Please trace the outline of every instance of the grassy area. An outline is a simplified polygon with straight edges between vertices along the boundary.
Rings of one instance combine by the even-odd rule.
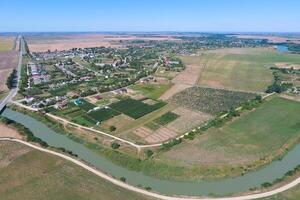
[[[88,113],[88,117],[89,116],[95,120],[96,121],[102,122],[109,119],[113,117],[121,114],[121,113],[112,109],[108,108],[104,108],[102,109]]]
[[[182,106],[188,108],[192,110],[196,110],[207,113],[212,114],[216,114],[220,112],[227,111],[232,107],[236,107],[242,102],[255,98],[256,95],[251,93],[239,92],[220,89],[204,88],[194,86],[196,87],[188,88],[176,94],[172,97],[170,101],[177,105]]]
[[[171,86],[171,84],[134,84],[136,85],[132,85],[130,88],[140,92],[147,97],[153,99],[157,99],[168,90]]]
[[[131,99],[125,99],[115,103],[111,104],[110,107],[115,110],[119,112],[123,113],[135,119],[137,119],[160,108],[164,106],[166,104],[162,102],[157,102],[153,105],[150,105],[142,102],[142,101]]]
[[[50,199],[63,200],[82,200],[86,199],[90,200],[95,199],[111,200],[118,199],[150,199],[141,195],[127,191],[112,184],[77,166],[72,163],[48,154],[33,150],[20,144],[9,142],[1,142],[0,145],[1,152],[0,159],[9,161],[0,165],[0,187],[1,199],[6,200],[13,200],[17,199],[30,200],[41,199],[46,200]]]
[[[219,166],[246,166],[251,169],[269,162],[277,156],[281,155],[290,147],[299,141],[300,135],[300,125],[299,121],[300,113],[300,103],[282,98],[276,97],[264,103],[255,110],[244,114],[240,117],[220,128],[210,128],[204,135],[197,137],[193,140],[176,146],[169,151],[162,154],[159,159],[179,163],[185,166],[190,166],[202,164],[204,165]]]
[[[261,199],[259,200],[299,200],[300,198],[300,185],[297,185],[297,186],[287,191],[281,193],[277,195],[274,195],[274,196]]]
[[[265,49],[241,49],[241,53],[237,52],[233,52],[230,50],[216,51],[208,51],[199,56],[185,56],[181,58],[185,64],[204,66],[199,78],[199,85],[209,87],[214,87],[232,89],[251,91],[265,91],[268,85],[270,85],[272,81],[272,72],[268,69],[276,63],[280,62],[291,63],[300,63],[300,55],[290,54],[282,54],[273,50]]]

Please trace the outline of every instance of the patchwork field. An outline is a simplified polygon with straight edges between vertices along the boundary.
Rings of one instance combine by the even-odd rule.
[[[201,51],[199,56],[183,56],[181,58],[186,65],[196,65],[200,67],[203,66],[197,83],[202,86],[217,88],[223,88],[237,90],[247,91],[264,92],[269,84],[270,85],[272,81],[272,72],[268,69],[278,63],[286,62],[292,64],[292,63],[296,64],[300,62],[300,56],[291,54],[282,54],[270,49],[254,48],[256,49],[227,49],[207,51]]]
[[[148,199],[147,197],[127,191],[112,184],[104,180],[69,162],[51,155],[34,150],[17,143],[9,142],[0,142],[0,187],[1,199],[6,200],[13,200],[17,199],[30,200],[46,200],[50,199],[63,200],[85,200],[94,200],[99,199],[103,200],[112,199]]]
[[[169,151],[161,155],[160,159],[177,162],[187,165],[201,164],[206,165],[242,165],[260,160],[268,159],[285,150],[286,147],[300,140],[300,126],[299,122],[300,112],[300,106],[299,102],[276,97],[264,103],[255,110],[244,114],[232,122],[230,122],[220,128],[210,128],[205,134],[195,138],[194,140],[175,146]]]
[[[229,110],[232,107],[236,107],[242,102],[255,98],[256,95],[252,93],[239,92],[220,89],[204,88],[195,86],[191,88],[186,89],[181,92],[174,95],[170,100],[170,102],[189,109],[211,114],[216,114],[220,112]]]

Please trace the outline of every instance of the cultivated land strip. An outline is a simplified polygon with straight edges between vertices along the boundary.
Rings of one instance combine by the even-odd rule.
[[[165,143],[160,143],[145,145],[139,145],[135,143],[119,137],[106,133],[102,131],[96,130],[95,129],[80,125],[76,123],[69,121],[68,120],[61,117],[59,117],[50,113],[46,113],[45,115],[55,120],[56,121],[66,124],[67,124],[83,129],[97,133],[111,138],[129,145],[134,147],[139,151],[144,148],[159,147],[163,145],[163,144],[169,142],[167,141],[163,142]],[[28,110],[31,111],[38,112],[39,110],[22,104],[16,101],[14,101],[10,102],[17,106]],[[189,131],[175,138],[176,139],[185,138],[183,137],[187,135],[191,132]],[[276,93],[272,93],[264,96],[263,99],[265,99]],[[196,129],[200,129],[200,127],[198,127],[196,128],[195,128],[191,131],[196,131]],[[229,114],[224,114],[225,115],[221,117],[223,118],[225,117]],[[236,108],[239,109],[241,108]]]
[[[165,200],[249,200],[267,197],[269,197],[285,191],[290,189],[294,187],[300,183],[300,177],[289,183],[276,189],[269,191],[260,193],[241,196],[231,197],[222,197],[218,198],[198,197],[183,196],[179,197],[164,195],[149,191],[139,188],[133,186],[111,177],[108,175],[80,161],[66,155],[47,149],[43,148],[21,140],[13,138],[0,138],[0,141],[11,141],[20,143],[30,147],[37,150],[51,154],[72,162],[73,163],[106,180],[118,186],[128,190],[152,197]]]

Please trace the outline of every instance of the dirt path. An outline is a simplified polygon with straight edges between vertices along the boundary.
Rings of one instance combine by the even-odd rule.
[[[27,142],[18,139],[10,138],[0,138],[0,141],[12,141],[20,143],[30,147],[34,149],[54,155],[69,161],[79,166],[112,183],[118,186],[126,189],[131,191],[146,195],[152,197],[165,200],[249,200],[267,197],[269,197],[285,191],[292,188],[300,183],[300,177],[293,181],[285,185],[273,190],[256,194],[252,194],[243,196],[231,197],[209,198],[205,197],[201,198],[202,197],[191,197],[187,196],[181,197],[169,196],[149,191],[139,188],[133,186],[116,179],[106,174],[95,169],[80,161],[66,155],[50,150],[39,147]]]

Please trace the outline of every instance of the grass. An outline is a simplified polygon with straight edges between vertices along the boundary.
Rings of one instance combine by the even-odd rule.
[[[264,49],[248,49],[248,53],[236,54],[225,50],[222,52],[207,52],[199,56],[185,56],[181,58],[185,64],[198,65],[204,66],[201,72],[198,83],[200,86],[221,88],[251,91],[264,91],[272,82],[272,72],[268,69],[277,62],[296,63],[300,63],[300,56],[291,54],[282,54],[272,50]]]
[[[169,113],[166,113],[160,117],[154,120],[154,122],[160,125],[162,125],[162,126],[167,124],[173,121],[179,117],[180,116],[176,114],[171,112],[167,112]]]
[[[157,99],[168,90],[171,86],[171,84],[136,84],[130,87],[130,88],[140,92],[148,98],[155,99]]]
[[[1,199],[6,200],[22,199],[25,200],[34,200],[41,199],[46,200],[50,199],[63,200],[97,200],[101,199],[105,200],[124,199],[151,199],[142,195],[131,192],[116,186],[75,165],[70,162],[45,153],[30,149],[20,144],[9,142],[0,142],[1,153],[1,159],[5,158],[10,161],[7,167],[0,165],[0,187]],[[19,153],[23,151],[24,153]]]
[[[276,97],[264,103],[254,111],[245,114],[232,122],[227,124],[220,128],[212,128],[207,131],[206,134],[193,140],[175,147],[162,155],[161,159],[166,159],[172,161],[178,161],[185,165],[203,164],[206,165],[228,165],[235,166],[248,165],[248,167],[253,168],[271,161],[275,157],[281,155],[290,147],[299,141],[300,133],[300,125],[299,121],[300,113],[300,103],[290,100]]]
[[[259,200],[299,200],[300,198],[300,186],[298,185],[293,188],[289,190],[283,192],[273,196],[261,199]]]
[[[135,119],[137,119],[160,108],[164,106],[166,104],[163,102],[157,102],[157,103],[153,105],[149,105],[142,102],[142,101],[131,99],[125,99],[115,103],[111,104],[110,107],[115,110],[119,112],[123,113]]]
[[[81,116],[77,116],[72,119],[72,121],[79,124],[84,126],[91,127],[95,125],[96,123],[96,121],[95,121],[89,117],[84,115],[79,115]]]
[[[217,114],[217,113],[229,110],[232,107],[236,107],[242,102],[255,98],[256,95],[251,93],[231,91],[227,90],[219,89],[205,88],[194,86],[196,87],[188,88],[176,94],[172,97],[170,101],[180,106],[188,108],[192,110],[196,110],[207,113],[212,114]]]

